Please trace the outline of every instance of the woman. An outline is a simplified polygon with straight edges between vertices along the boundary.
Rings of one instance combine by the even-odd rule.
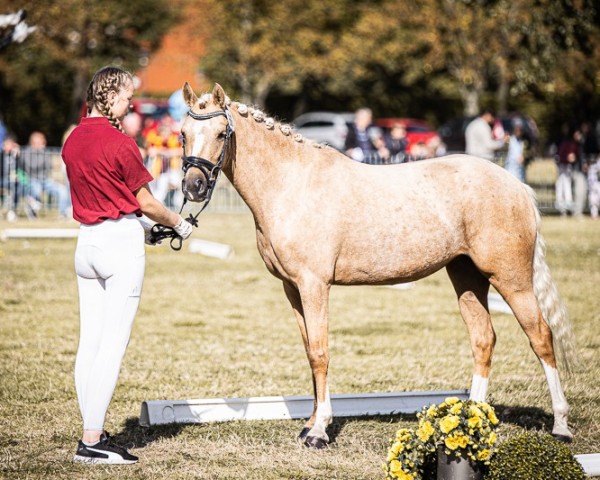
[[[134,88],[132,75],[120,68],[108,66],[96,72],[87,90],[88,114],[73,131],[64,144],[62,154],[70,184],[74,218],[81,223],[75,258],[80,304],[80,336],[75,368],[75,383],[83,424],[83,432],[74,460],[78,462],[112,464],[131,464],[139,460],[124,448],[114,445],[104,430],[105,416],[116,385],[122,359],[129,341],[133,321],[139,305],[145,267],[145,229],[139,217],[144,214],[153,221],[172,227],[184,240],[191,234],[192,226],[177,214],[167,209],[153,197],[148,185],[153,179],[145,168],[138,148],[133,140],[122,132],[120,122],[129,110]]]

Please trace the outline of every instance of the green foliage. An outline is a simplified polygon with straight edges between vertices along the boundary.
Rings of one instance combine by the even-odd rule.
[[[546,433],[526,432],[511,438],[502,443],[493,457],[490,463],[489,473],[486,477],[487,480],[546,480],[550,479],[573,480],[582,480],[586,478],[584,471],[567,446]]]
[[[27,2],[11,2],[2,8],[12,12],[21,7],[26,10],[28,24],[37,26],[37,30],[21,44],[13,44],[0,53],[0,103],[4,120],[23,143],[32,130],[37,129],[45,132],[51,144],[59,145],[63,133],[70,123],[77,121],[87,86],[94,72],[100,67],[107,64],[117,64],[134,71],[160,43],[160,39],[177,18],[177,7],[161,0],[151,0],[123,2],[119,0],[71,0],[51,1],[31,0]]]

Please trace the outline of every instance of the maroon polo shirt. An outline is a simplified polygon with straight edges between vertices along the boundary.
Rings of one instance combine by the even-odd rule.
[[[141,216],[140,206],[133,192],[145,184],[150,182],[154,179],[144,166],[140,152],[133,139],[113,127],[106,117],[84,117],[67,139],[62,150],[62,158],[65,163],[71,191],[74,219],[84,224],[95,224],[107,219],[116,219],[131,213]]]

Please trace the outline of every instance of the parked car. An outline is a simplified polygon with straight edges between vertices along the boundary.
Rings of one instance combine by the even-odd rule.
[[[429,123],[424,120],[409,118],[383,118],[375,120],[375,122],[373,122],[387,134],[394,124],[401,123],[405,125],[406,129],[406,135],[408,142],[407,151],[410,151],[413,146],[419,143],[427,144],[434,140],[439,139],[438,133]]]
[[[346,112],[337,113],[333,112],[316,111],[303,114],[294,119],[292,123],[295,127],[295,130],[306,138],[321,143],[326,143],[339,150],[343,150],[348,130],[352,125],[354,120],[354,114]]]
[[[476,116],[466,116],[453,119],[443,124],[438,130],[439,135],[446,146],[448,153],[465,152],[465,131],[468,125]],[[523,136],[529,143],[531,149],[537,148],[539,140],[539,132],[535,121],[529,117],[519,113],[510,113],[512,114],[501,115],[498,117],[502,124],[504,131],[509,134],[512,133],[515,124],[520,123],[523,128]]]

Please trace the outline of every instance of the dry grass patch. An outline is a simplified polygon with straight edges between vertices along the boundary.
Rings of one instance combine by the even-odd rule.
[[[294,441],[302,426],[302,421],[261,421],[143,428],[137,424],[142,400],[310,394],[310,373],[295,321],[279,281],[269,275],[256,251],[252,219],[247,215],[205,214],[194,237],[231,244],[236,256],[225,261],[162,247],[147,248],[147,272],[141,305],[108,419],[107,429],[141,456],[140,464],[128,467],[88,467],[71,464],[80,426],[72,372],[78,332],[78,306],[73,264],[74,240],[11,240],[0,245],[0,478],[171,479],[381,479],[388,440],[400,426],[415,426],[413,416],[336,419],[331,430],[332,446],[324,452],[311,452]],[[459,315],[452,288],[443,271],[421,281],[408,291],[378,287],[333,287],[331,299],[331,388],[333,393],[453,389],[469,387],[472,362],[466,332]],[[573,377],[564,381],[572,412],[569,420],[576,437],[570,448],[575,453],[600,452],[600,388],[597,381],[600,371],[600,298],[597,293],[600,282],[600,221],[544,218],[549,264],[572,316],[579,346],[580,365]],[[490,396],[502,420],[500,435],[505,438],[523,428],[550,431],[552,418],[549,396],[541,369],[513,315],[493,314],[498,338],[490,387]]]

